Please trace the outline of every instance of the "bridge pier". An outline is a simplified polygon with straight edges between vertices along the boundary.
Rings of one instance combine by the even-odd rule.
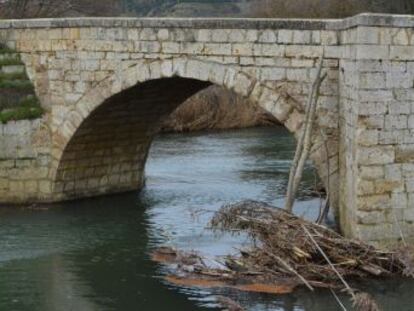
[[[329,75],[322,85],[311,157],[323,182],[330,188],[332,204],[338,209],[342,230],[349,236],[375,242],[396,241],[402,231],[408,240],[414,236],[414,16],[404,16],[363,14],[343,20],[314,20],[158,19],[113,18],[103,19],[60,19],[0,21],[0,40],[19,53],[46,114],[38,120],[9,122],[0,126],[0,202],[17,203],[58,201],[136,189],[142,186],[145,162],[149,146],[161,120],[188,97],[211,84],[222,86],[246,98],[270,112],[297,137],[303,124],[306,98],[315,75],[318,59],[324,53],[324,69]]]

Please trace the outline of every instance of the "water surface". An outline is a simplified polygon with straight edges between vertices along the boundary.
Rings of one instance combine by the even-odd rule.
[[[163,281],[164,268],[149,260],[150,251],[160,245],[170,245],[186,249],[195,249],[208,256],[219,256],[234,251],[248,242],[245,237],[216,236],[205,227],[213,212],[223,204],[246,199],[262,200],[280,206],[287,182],[288,170],[295,146],[293,139],[283,128],[258,128],[235,131],[188,134],[169,134],[158,137],[153,144],[146,168],[146,187],[140,192],[56,204],[47,210],[18,209],[4,207],[0,211],[0,310],[61,311],[117,310],[166,311],[215,310],[214,295],[223,294],[223,290],[203,290],[191,288],[178,288]],[[224,291],[251,310],[313,311],[340,310],[329,292],[321,291],[314,293],[301,290],[291,295],[263,295]],[[414,291],[412,282],[387,281],[369,283],[385,310],[414,310]],[[309,219],[315,218],[320,203],[319,199],[302,196],[295,210]],[[308,164],[305,188],[315,183],[314,174]]]

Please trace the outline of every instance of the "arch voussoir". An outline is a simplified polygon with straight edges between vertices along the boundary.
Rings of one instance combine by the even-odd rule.
[[[99,111],[105,102],[108,107],[107,101],[118,96],[132,92],[135,88],[152,83],[162,86],[164,81],[192,81],[194,91],[210,84],[215,84],[231,90],[263,108],[273,115],[293,133],[297,133],[300,129],[303,122],[303,113],[297,110],[294,103],[277,88],[271,88],[249,72],[245,72],[241,67],[215,62],[185,57],[174,57],[162,59],[141,59],[121,71],[117,71],[96,84],[81,97],[72,110],[63,121],[62,126],[58,128],[56,137],[59,137],[59,153],[56,154],[57,162],[61,162],[67,152],[71,142],[81,127],[85,127],[92,114],[97,115],[104,121],[97,131],[102,131],[106,121],[110,127],[112,120],[105,121]],[[131,127],[135,132],[144,131],[141,135],[132,135],[140,142],[136,144],[126,142],[123,144],[122,137],[115,136],[117,147],[113,149],[109,146],[105,147],[108,152],[116,152],[114,157],[122,158],[117,152],[121,152],[128,155],[129,159],[127,164],[116,166],[121,172],[109,176],[92,178],[87,182],[85,187],[93,187],[98,190],[92,194],[115,191],[121,189],[128,189],[132,187],[117,188],[111,189],[111,183],[129,185],[129,183],[136,185],[140,184],[142,179],[146,157],[153,133],[153,128],[149,127],[145,130],[131,123]],[[65,175],[58,172],[62,165],[55,165],[51,174],[55,177],[56,191],[60,191],[56,196],[65,197],[65,187],[59,179]],[[123,112],[115,109],[114,111],[107,107],[108,115],[113,114],[113,118],[121,118],[119,121],[112,121],[120,127],[126,129],[128,125],[122,123],[122,117],[126,119],[125,123],[132,122],[135,116],[129,115],[123,116]],[[166,83],[167,90],[159,90],[159,99],[153,98],[148,99],[156,105],[163,101],[168,107],[168,101],[163,97],[171,91]],[[107,141],[103,141],[97,146],[96,155],[103,147]],[[133,160],[140,165],[136,166],[132,165]],[[105,137],[105,133],[100,133],[101,137]],[[136,105],[146,105],[145,102]],[[102,175],[107,171],[102,170]],[[80,151],[82,146],[77,147]],[[183,87],[178,84],[178,88]],[[318,161],[319,157],[314,157]],[[135,94],[139,97],[140,93]]]

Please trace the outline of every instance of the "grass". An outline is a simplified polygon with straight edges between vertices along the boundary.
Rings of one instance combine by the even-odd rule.
[[[28,96],[20,102],[20,106],[29,107],[40,107],[40,103],[37,97],[33,95],[30,95]]]
[[[12,58],[8,58],[0,59],[0,66],[5,66],[20,65],[24,65],[20,59],[21,58],[14,57],[10,57]]]
[[[13,89],[23,91],[33,91],[34,93],[34,89],[33,85],[30,80],[0,80],[0,90],[3,89]]]
[[[33,96],[29,96],[21,101],[18,107],[11,109],[7,109],[0,112],[0,122],[4,124],[10,121],[27,120],[31,120],[39,118],[43,115],[44,111],[40,105],[39,101],[38,101],[37,97]]]
[[[4,124],[10,121],[27,120],[31,120],[39,118],[43,115],[43,109],[40,107],[19,107],[11,110],[7,110],[0,112],[0,122]]]
[[[19,102],[12,108],[0,110],[0,123],[4,124],[10,121],[25,120],[30,120],[39,118],[43,115],[44,111],[40,105],[38,98],[34,94],[34,87],[30,80],[28,78],[26,72],[4,73],[0,73],[0,92],[5,89],[11,89],[20,91],[33,93],[33,95],[27,96]],[[3,66],[24,65],[20,59],[19,55],[13,50],[2,44],[0,44],[0,68]]]
[[[15,50],[11,49],[8,47],[4,45],[0,44],[0,54],[13,53],[15,53]]]
[[[19,73],[1,73],[0,71],[0,82],[10,80],[28,80],[27,74],[25,72]]]

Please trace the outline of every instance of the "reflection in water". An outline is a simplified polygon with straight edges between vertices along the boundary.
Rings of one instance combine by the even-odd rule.
[[[147,165],[147,186],[140,192],[58,204],[46,211],[18,210],[6,207],[0,210],[0,310],[61,311],[76,310],[138,310],[142,311],[187,310],[206,310],[214,306],[214,295],[225,293],[246,305],[249,310],[299,310],[316,311],[339,310],[329,292],[321,291],[310,293],[304,290],[283,296],[251,294],[228,290],[203,290],[173,287],[162,280],[163,268],[150,261],[148,255],[153,248],[163,244],[173,245],[186,249],[195,249],[205,254],[223,255],[246,243],[246,237],[217,236],[205,229],[208,219],[222,204],[248,198],[261,200],[278,205],[282,204],[282,196],[285,190],[289,166],[294,148],[293,138],[283,129],[269,128],[214,133],[183,135],[174,134],[161,136],[154,143]],[[385,310],[412,310],[414,289],[412,282],[389,281],[369,284],[381,301]],[[296,207],[297,212],[312,219],[316,216],[319,200],[303,197]],[[308,166],[306,174],[307,185],[313,184],[313,174]]]

